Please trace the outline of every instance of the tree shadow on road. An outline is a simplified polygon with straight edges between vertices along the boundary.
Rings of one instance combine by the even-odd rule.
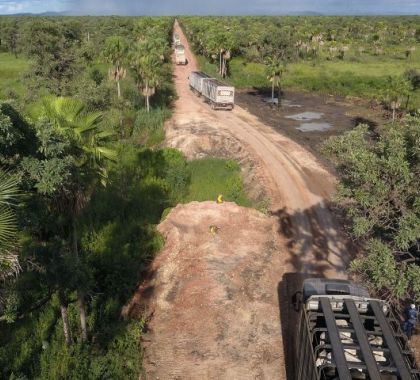
[[[285,264],[285,272],[277,287],[278,297],[280,326],[282,334],[284,358],[288,380],[294,380],[294,374],[297,326],[300,318],[299,312],[295,310],[292,301],[297,292],[301,291],[303,281],[308,278],[342,277],[346,275],[346,269],[356,250],[355,245],[347,239],[339,216],[333,214],[331,204],[321,202],[308,209],[291,213],[284,208],[272,213],[278,220],[278,233],[285,238],[289,254]]]

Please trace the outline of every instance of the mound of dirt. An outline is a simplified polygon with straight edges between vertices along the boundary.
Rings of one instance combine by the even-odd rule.
[[[147,309],[150,314],[150,320],[143,344],[145,351],[144,366],[148,379],[285,379],[285,373],[279,312],[278,285],[283,275],[288,254],[278,236],[276,220],[254,210],[240,207],[232,203],[217,204],[213,202],[195,203],[177,206],[158,228],[166,240],[165,247],[152,264],[150,279],[139,288],[132,302],[126,309],[132,314]]]

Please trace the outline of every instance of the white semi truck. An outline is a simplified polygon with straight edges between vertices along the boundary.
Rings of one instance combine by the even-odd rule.
[[[187,63],[187,59],[185,53],[185,48],[183,45],[179,44],[175,46],[175,54],[176,64],[179,65],[186,65]]]
[[[212,109],[224,109],[233,110],[234,104],[235,88],[224,83],[216,79],[212,78],[208,75],[202,72],[192,72],[189,77],[190,88],[199,96],[203,96],[205,100],[209,103]]]

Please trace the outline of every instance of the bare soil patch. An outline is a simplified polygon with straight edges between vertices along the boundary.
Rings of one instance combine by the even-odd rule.
[[[232,203],[218,205],[214,202],[193,203],[186,205],[178,205],[158,228],[166,240],[165,248],[155,260],[151,268],[154,277],[140,288],[129,308],[131,313],[136,313],[146,307],[151,318],[143,344],[145,351],[144,366],[149,379],[286,379],[283,354],[277,289],[285,268],[284,264],[289,254],[287,248],[279,237],[275,218],[264,215],[254,210],[240,207]]]

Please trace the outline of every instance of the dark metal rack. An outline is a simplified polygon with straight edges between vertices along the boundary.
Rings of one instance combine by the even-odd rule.
[[[372,299],[347,296],[342,297],[326,296],[311,296],[309,302],[316,306],[314,311],[304,305],[297,340],[298,345],[297,356],[296,379],[301,380],[351,380],[355,379],[378,380],[388,379],[397,380],[420,380],[420,372],[416,364],[414,355],[409,346],[406,337],[402,332],[399,323],[385,302]]]

